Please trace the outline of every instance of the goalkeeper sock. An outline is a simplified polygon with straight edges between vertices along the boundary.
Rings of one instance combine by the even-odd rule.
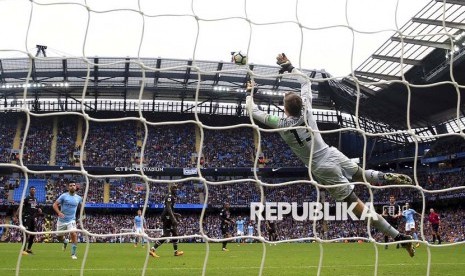
[[[379,171],[373,170],[369,169],[371,170],[366,170],[364,171],[365,177],[368,182],[372,184],[376,183],[383,182],[383,179],[384,173],[383,173]]]
[[[413,233],[413,238],[416,240],[418,240],[418,237],[416,232]]]
[[[377,229],[386,235],[392,237],[390,238],[395,238],[399,233],[399,231],[397,230],[388,223],[383,217],[378,214],[377,215],[377,220],[372,219],[372,225]]]
[[[71,249],[71,255],[76,255],[77,245],[73,243]]]
[[[222,248],[226,249],[227,243],[225,240],[222,244],[224,246]]]

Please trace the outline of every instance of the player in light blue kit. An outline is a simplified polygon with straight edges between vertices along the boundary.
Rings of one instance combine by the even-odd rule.
[[[240,236],[244,235],[244,227],[245,221],[239,216],[237,220],[236,219],[237,236]],[[235,241],[238,243],[242,242],[242,239],[240,238]]]
[[[142,215],[142,211],[139,209],[137,212],[137,216],[135,216],[134,221],[134,229],[136,234],[143,234],[145,229],[146,229],[146,221],[144,217]],[[138,236],[136,236],[134,242],[134,247],[138,247],[137,246],[139,239],[143,248],[145,243],[145,238]]]
[[[253,222],[249,222],[249,224],[247,228],[248,230],[248,234],[249,236],[253,236],[254,234],[254,227],[252,223]],[[252,243],[253,241],[252,237],[251,239],[250,237],[248,240],[249,243]]]
[[[68,192],[64,193],[54,202],[53,207],[58,216],[57,227],[57,231],[72,230],[76,230],[76,213],[82,202],[82,197],[76,194],[76,181],[70,181],[68,185]],[[70,232],[71,242],[72,242],[71,253],[71,257],[73,260],[77,259],[76,253],[77,247],[77,232]],[[63,241],[63,234],[58,234],[59,241]]]
[[[415,240],[418,240],[418,236],[416,232],[415,221],[414,216],[415,214],[420,215],[413,209],[411,209],[409,203],[406,203],[404,207],[404,212],[403,210],[402,215],[406,221],[405,226],[405,230],[408,235],[412,235]],[[416,243],[416,247],[420,247],[420,243]]]

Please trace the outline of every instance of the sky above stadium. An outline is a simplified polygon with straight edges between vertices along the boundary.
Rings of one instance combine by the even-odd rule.
[[[297,66],[307,69],[323,69],[335,76],[345,76],[354,70],[389,38],[395,30],[400,28],[431,0],[335,0],[327,1],[305,0],[174,0],[164,1],[142,0],[69,0],[65,1],[51,0],[30,1],[26,0],[0,0],[0,23],[2,27],[2,38],[0,42],[0,57],[23,57],[25,52],[36,53],[35,44],[47,45],[47,56],[154,57],[219,61],[230,61],[230,52],[240,50],[248,54],[250,63],[273,65],[277,53],[285,52]]]

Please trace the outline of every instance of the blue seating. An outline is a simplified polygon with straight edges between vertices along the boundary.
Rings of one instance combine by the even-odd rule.
[[[46,195],[46,188],[47,180],[43,179],[29,179],[28,187],[35,186],[36,190],[36,195],[35,193],[38,202],[41,203],[45,203]],[[25,183],[25,179],[21,179],[19,187],[14,190],[14,196],[13,198],[15,202],[20,202]],[[26,194],[27,196],[29,192],[27,189]]]

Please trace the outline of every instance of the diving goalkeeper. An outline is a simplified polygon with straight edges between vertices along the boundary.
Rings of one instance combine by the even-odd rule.
[[[293,73],[301,84],[301,91],[300,95],[291,92],[284,95],[284,117],[273,116],[261,110],[254,103],[251,94],[246,99],[246,108],[255,120],[272,128],[301,127],[279,131],[280,135],[302,162],[309,166],[311,160],[311,172],[319,183],[326,186],[332,197],[339,201],[350,203],[356,203],[354,214],[360,217],[367,207],[353,191],[354,185],[349,182],[363,182],[363,174],[369,183],[397,184],[412,184],[411,178],[402,174],[388,173],[372,170],[364,170],[337,149],[326,144],[318,130],[317,122],[312,112],[312,103],[311,82],[298,69],[294,67],[284,53],[277,55],[277,63],[281,68],[279,73]],[[388,223],[382,216],[376,213],[378,220],[372,220],[373,226],[386,235],[391,236],[395,241],[412,240],[411,236],[402,234]],[[401,244],[413,258],[415,250],[411,242]],[[250,82],[247,90],[253,91],[253,86]],[[337,184],[348,184],[338,187],[328,187]],[[313,143],[313,156],[310,155]]]

